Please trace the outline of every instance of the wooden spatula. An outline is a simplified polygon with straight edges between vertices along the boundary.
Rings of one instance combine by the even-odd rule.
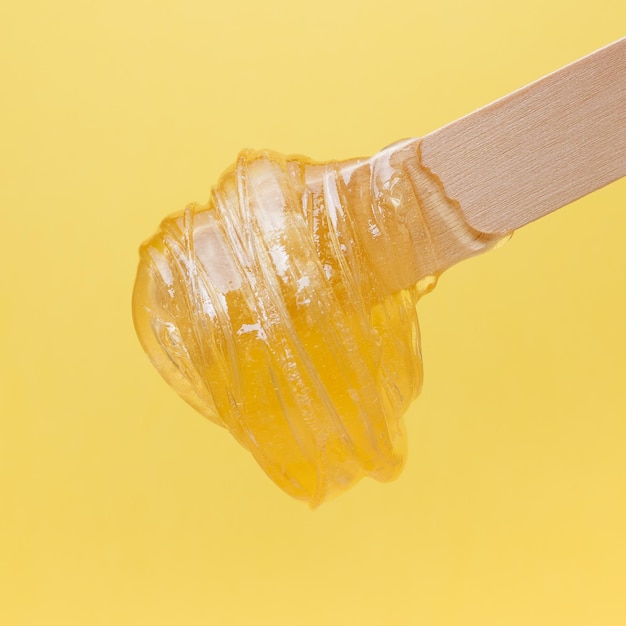
[[[385,293],[391,293],[425,280],[430,282],[447,268],[490,247],[512,231],[626,175],[626,37],[424,137],[395,143],[367,160],[359,159],[326,165],[319,186],[329,186],[329,169],[336,168],[347,185],[337,182],[345,210],[350,213]],[[315,187],[314,176],[309,182]]]
[[[450,197],[457,199],[468,223],[481,232],[494,233],[514,230],[626,175],[626,37],[424,137],[421,148],[423,164],[437,174]]]

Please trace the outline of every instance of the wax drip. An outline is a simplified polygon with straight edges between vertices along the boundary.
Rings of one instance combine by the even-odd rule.
[[[283,491],[314,506],[348,489],[364,475],[388,482],[400,473],[406,456],[406,437],[402,416],[422,386],[422,366],[416,305],[419,297],[433,288],[440,272],[451,264],[493,246],[500,237],[476,232],[465,223],[459,205],[447,196],[438,178],[419,163],[419,139],[393,145],[372,158],[320,164],[301,157],[286,157],[269,151],[243,151],[213,190],[207,205],[189,205],[183,212],[165,219],[156,235],[143,245],[133,299],[134,322],[142,345],[160,374],[186,401],[211,420],[228,429]]]

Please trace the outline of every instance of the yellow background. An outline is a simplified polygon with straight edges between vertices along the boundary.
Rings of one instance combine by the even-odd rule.
[[[365,480],[349,493],[313,512],[280,492],[229,435],[198,416],[164,384],[141,351],[130,321],[130,299],[139,242],[153,232],[161,218],[192,200],[205,201],[213,183],[242,147],[266,147],[325,159],[369,154],[399,138],[421,135],[624,35],[626,5],[613,0],[500,2],[494,0],[384,1],[93,1],[4,1],[0,8],[0,226],[0,623],[8,625],[268,625],[619,625],[626,623],[626,293],[626,179],[523,229],[504,248],[451,269],[420,305],[426,373],[424,391],[407,416],[411,456],[402,478],[387,486]]]

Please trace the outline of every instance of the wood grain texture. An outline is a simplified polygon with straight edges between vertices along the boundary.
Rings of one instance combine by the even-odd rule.
[[[626,175],[626,37],[424,137],[422,141],[422,163],[439,177],[449,196],[457,200],[470,226],[485,233],[500,233],[514,230]]]

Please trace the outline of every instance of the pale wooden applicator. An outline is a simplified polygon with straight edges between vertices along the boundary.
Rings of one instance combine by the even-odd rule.
[[[362,181],[348,184],[344,206],[352,217],[386,294],[425,280],[430,281],[452,265],[483,251],[514,230],[626,175],[626,37],[426,136],[393,144],[365,161],[359,159],[335,163],[343,178]],[[395,180],[398,192],[384,191],[390,198],[381,202],[379,192],[363,203],[361,189],[386,177],[390,187]],[[368,236],[374,221],[382,236]],[[360,168],[366,171],[364,175],[354,174]]]
[[[512,231],[626,175],[626,37],[533,83],[422,138],[422,163],[439,177],[448,195],[457,200],[468,223],[477,230],[490,233]]]

